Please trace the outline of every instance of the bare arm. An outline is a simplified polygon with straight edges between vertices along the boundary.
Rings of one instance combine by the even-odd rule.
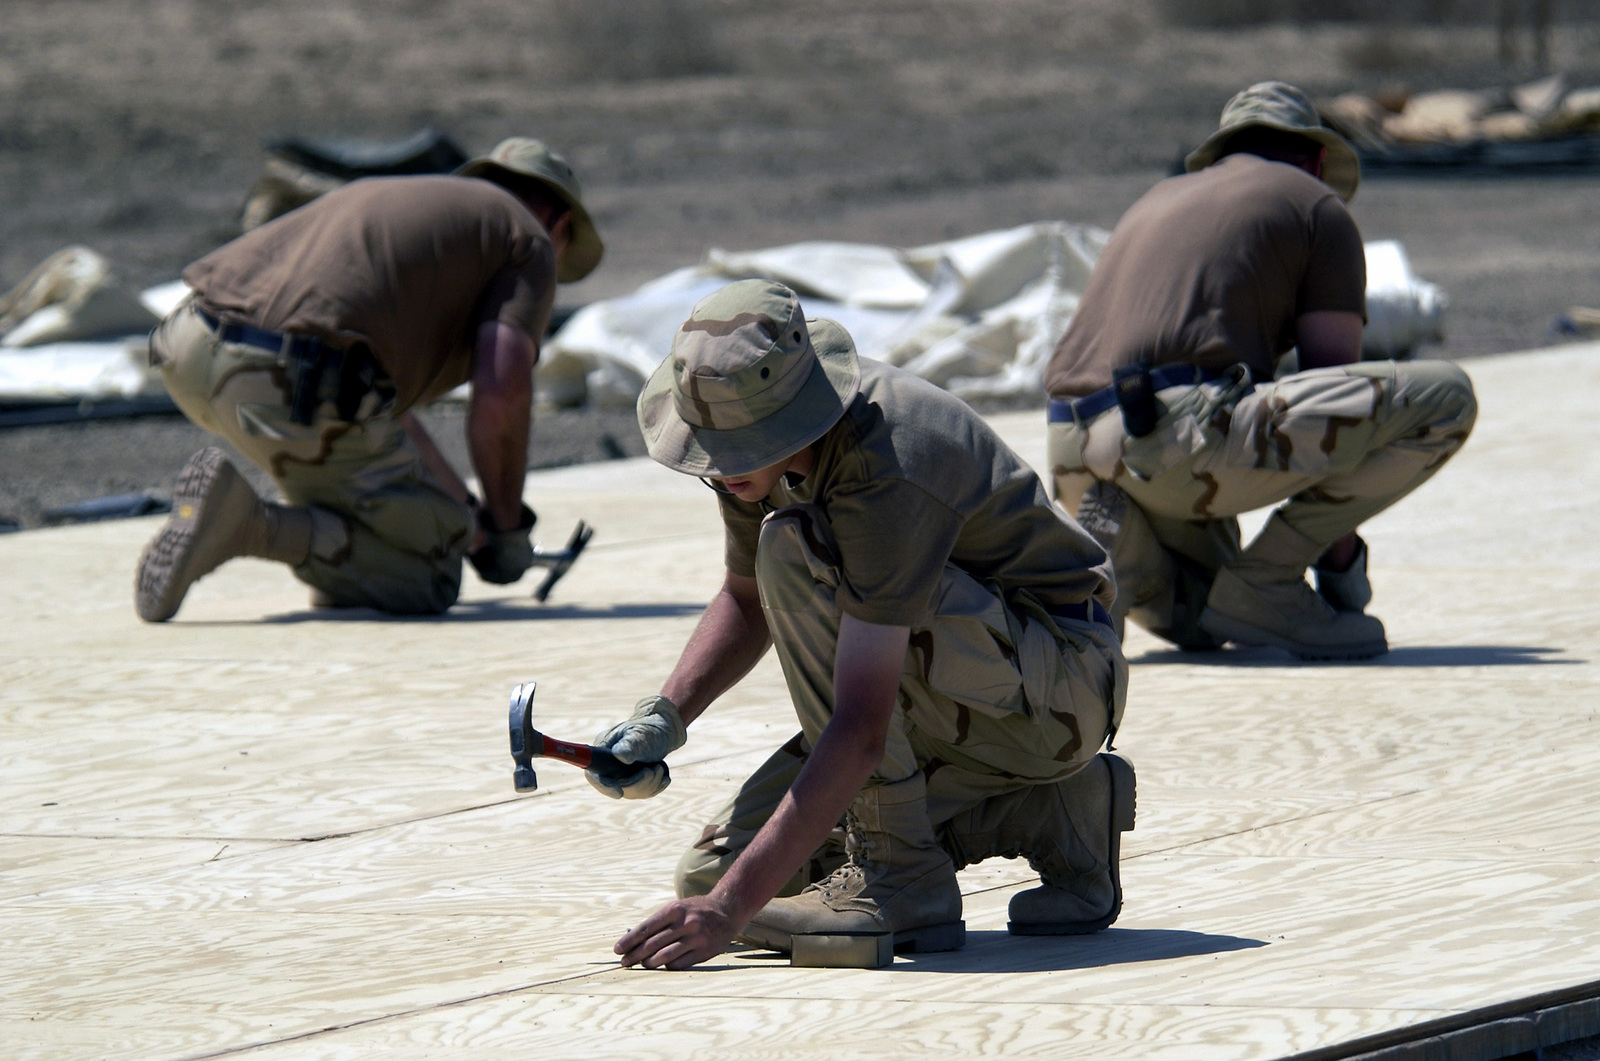
[[[1342,311],[1315,311],[1298,316],[1295,321],[1299,366],[1303,370],[1357,363],[1361,356],[1363,323],[1360,314]]]
[[[771,642],[754,578],[729,573],[698,623],[674,669],[660,693],[674,703],[686,725],[697,717],[720,695],[739,681],[764,655]]]
[[[834,713],[798,777],[774,814],[709,895],[669,903],[623,936],[615,947],[624,964],[685,969],[719,954],[737,933],[775,894],[821,843],[881,760],[907,650],[909,628],[865,623],[846,615],[842,618],[835,664]]]
[[[518,526],[526,466],[533,393],[532,372],[539,355],[537,343],[522,330],[496,320],[481,324],[476,337],[472,379],[473,389],[466,429],[469,453],[484,493],[484,505],[497,530],[508,530]]]

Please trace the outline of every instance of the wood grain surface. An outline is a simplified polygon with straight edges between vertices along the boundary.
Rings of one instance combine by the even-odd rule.
[[[990,860],[961,874],[970,941],[959,953],[900,957],[888,970],[806,970],[742,949],[687,975],[618,969],[610,943],[671,893],[672,866],[708,815],[796,724],[770,657],[694,727],[664,796],[642,803],[607,801],[566,765],[540,761],[536,794],[514,793],[505,731],[509,687],[536,678],[538,725],[554,736],[585,741],[659,686],[722,574],[721,532],[705,488],[639,460],[530,475],[541,536],[556,545],[580,516],[597,526],[594,544],[546,605],[468,577],[462,605],[436,621],[314,611],[286,570],[257,560],[233,562],[199,584],[172,624],[142,625],[131,611],[132,564],[156,519],[0,537],[0,1041],[4,1055],[30,1058],[347,1057],[824,1057],[1275,1058],[1600,978],[1600,621],[1593,602],[1600,481],[1584,443],[1600,378],[1600,347],[1489,358],[1469,365],[1484,405],[1476,436],[1433,482],[1364,529],[1391,655],[1360,665],[1307,665],[1266,649],[1187,656],[1133,630],[1131,698],[1118,746],[1139,768],[1139,825],[1123,845],[1124,913],[1112,930],[1087,938],[1013,938],[1004,931],[1009,896],[1035,879],[1023,862]],[[998,415],[995,425],[1030,460],[1043,461],[1043,427],[1035,412]]]

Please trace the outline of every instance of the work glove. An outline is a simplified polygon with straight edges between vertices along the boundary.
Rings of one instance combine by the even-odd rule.
[[[609,751],[620,760],[627,763],[648,763],[633,774],[622,778],[605,778],[590,770],[584,774],[591,785],[610,798],[645,799],[657,795],[670,784],[670,776],[662,762],[668,754],[683,746],[686,740],[686,728],[675,705],[664,696],[654,695],[640,699],[629,719],[602,732],[595,738],[594,745]]]
[[[530,536],[537,517],[526,504],[521,504],[518,526],[509,530],[495,530],[487,507],[478,508],[478,522],[488,536],[485,544],[470,553],[468,559],[483,581],[497,584],[507,584],[517,582],[532,564],[534,552]]]

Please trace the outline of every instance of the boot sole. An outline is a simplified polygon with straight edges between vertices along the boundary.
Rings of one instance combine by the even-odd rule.
[[[860,938],[875,938],[879,935],[887,936],[891,939],[890,949],[896,953],[932,953],[961,949],[965,943],[965,921],[956,921],[877,934],[867,933],[809,933],[802,936],[762,931],[760,926],[749,926],[735,938],[739,941],[782,953],[794,953],[794,940],[809,937],[821,940],[845,937]]]
[[[1246,645],[1264,645],[1280,648],[1301,659],[1326,661],[1357,660],[1373,658],[1389,652],[1386,639],[1355,643],[1343,646],[1333,646],[1303,643],[1231,617],[1208,607],[1203,611],[1200,622],[1203,628],[1215,636]]]
[[[209,448],[191,458],[182,470],[174,492],[173,514],[159,533],[143,550],[138,564],[135,600],[136,610],[141,619],[154,623],[166,621],[176,614],[187,591],[188,584],[174,594],[174,580],[178,572],[188,561],[201,519],[203,502],[227,460],[220,450]]]
[[[1086,935],[1102,931],[1117,920],[1123,903],[1123,893],[1120,877],[1120,833],[1134,830],[1136,822],[1136,775],[1131,763],[1117,754],[1101,753],[1109,769],[1111,780],[1111,800],[1109,842],[1109,868],[1113,889],[1113,902],[1107,914],[1095,920],[1070,922],[1008,922],[1008,931],[1014,935]]]

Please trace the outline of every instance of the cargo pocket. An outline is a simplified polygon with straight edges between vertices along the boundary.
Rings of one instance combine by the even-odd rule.
[[[912,694],[908,714],[913,725],[935,734],[949,728],[949,719],[929,716],[930,712],[942,715],[937,706],[941,699],[991,717],[1002,718],[1028,712],[1021,674],[1004,603],[990,589],[957,567],[945,567],[930,623],[911,631],[907,665],[910,676],[936,695],[928,698]]]

